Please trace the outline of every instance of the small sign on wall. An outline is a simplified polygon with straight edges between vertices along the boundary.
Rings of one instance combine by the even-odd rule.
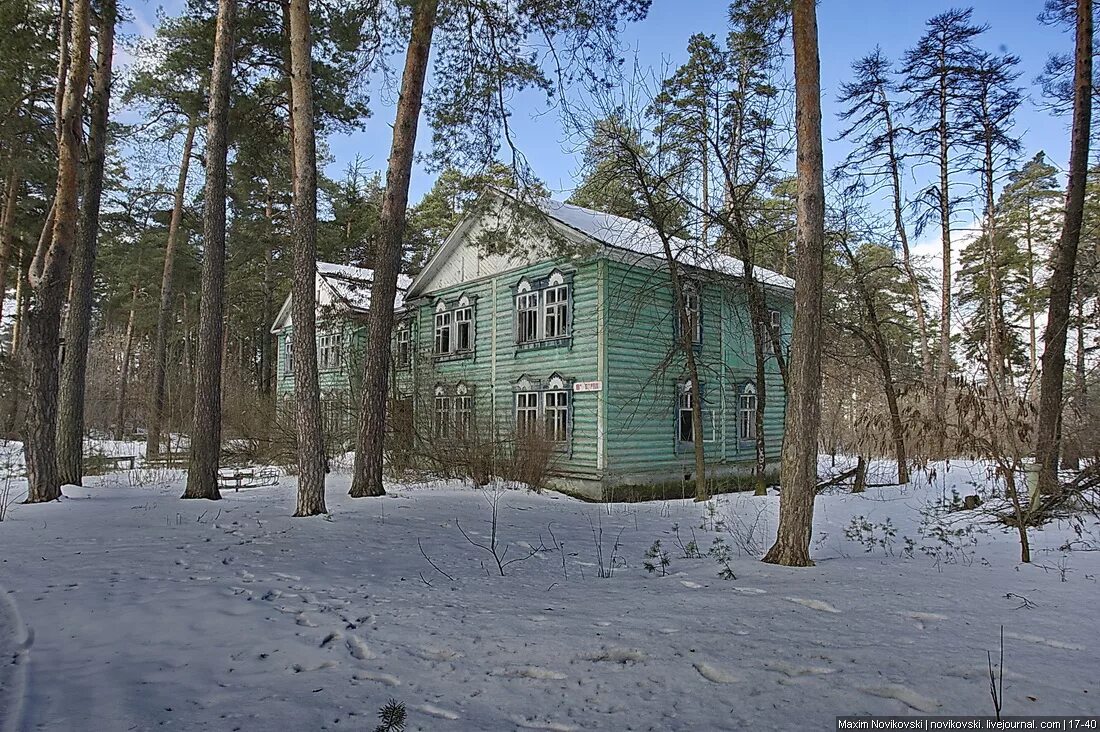
[[[575,382],[573,385],[573,390],[575,393],[590,392],[598,392],[602,391],[602,381],[586,381],[584,382]]]

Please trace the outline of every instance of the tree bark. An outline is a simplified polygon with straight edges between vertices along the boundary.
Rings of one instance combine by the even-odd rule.
[[[62,497],[56,460],[57,401],[61,311],[66,290],[69,259],[76,239],[78,193],[82,129],[82,109],[90,62],[90,0],[74,0],[71,21],[71,37],[67,44],[70,56],[58,129],[60,130],[56,189],[51,215],[28,273],[30,299],[24,315],[24,367],[30,398],[24,438],[28,485],[27,503],[52,501]]]
[[[79,242],[73,253],[70,300],[64,330],[65,355],[61,367],[61,381],[59,394],[58,459],[59,480],[64,484],[81,484],[82,477],[86,363],[89,342],[93,293],[93,277],[98,245],[99,220],[106,155],[106,141],[112,76],[115,24],[117,12],[115,0],[103,0],[100,5],[97,46],[97,60],[90,106],[91,119],[79,223]]]
[[[789,392],[781,470],[782,491],[777,539],[765,557],[766,562],[791,566],[813,566],[809,551],[817,477],[817,456],[820,408],[822,305],[824,258],[824,195],[821,121],[820,68],[815,0],[793,0],[793,23],[796,119],[797,193],[797,244],[795,313],[788,378]]]
[[[1039,470],[1038,487],[1041,493],[1056,494],[1061,490],[1058,475],[1060,440],[1058,429],[1062,408],[1065,354],[1070,316],[1070,303],[1074,286],[1074,273],[1082,225],[1086,187],[1091,119],[1093,57],[1092,52],[1093,33],[1092,0],[1077,0],[1074,86],[1075,92],[1069,168],[1063,228],[1053,259],[1047,321],[1044,331],[1037,434],[1036,461]]]
[[[308,0],[290,0],[289,9],[291,69],[291,95],[293,108],[295,176],[293,180],[293,266],[292,318],[295,341],[294,369],[298,464],[298,489],[295,516],[310,516],[327,513],[325,502],[325,466],[316,347],[316,304],[317,170],[311,66],[311,36]]]
[[[200,315],[190,464],[184,498],[220,500],[217,480],[221,441],[221,390],[223,354],[226,220],[226,191],[230,86],[233,64],[236,0],[219,0],[209,102],[205,167],[206,176],[203,227],[204,254],[201,282]]]
[[[0,213],[0,326],[3,320],[3,307],[6,301],[7,289],[7,275],[14,243],[14,223],[17,212],[17,204],[21,187],[19,170],[13,165],[6,184],[3,209]]]
[[[114,438],[120,441],[124,438],[125,430],[125,419],[129,381],[129,371],[132,358],[132,351],[136,310],[139,288],[135,285],[133,289],[125,336],[121,367],[120,368],[120,384],[113,423],[114,427]]]
[[[411,170],[426,73],[439,0],[418,0],[414,8],[412,30],[408,47],[396,117],[381,216],[372,287],[360,412],[358,419],[358,437],[351,497],[384,496],[382,476],[393,315],[397,279],[403,247]],[[295,349],[301,339],[295,338]]]
[[[173,208],[170,220],[161,280],[160,301],[154,341],[153,366],[153,402],[147,431],[146,456],[152,459],[160,454],[161,436],[165,414],[168,342],[172,323],[173,280],[176,251],[186,192],[186,188],[198,119],[193,115],[188,118],[188,124],[173,202]]]

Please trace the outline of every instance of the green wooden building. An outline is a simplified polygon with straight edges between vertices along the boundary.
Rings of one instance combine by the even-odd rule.
[[[756,410],[763,408],[768,461],[777,464],[783,436],[785,396],[776,358],[768,358],[765,401],[759,399],[752,329],[741,261],[676,239],[670,243],[684,279],[703,403],[703,435],[692,434],[690,388],[676,343],[678,325],[663,242],[650,227],[630,220],[551,200],[522,205],[498,192],[465,217],[415,279],[400,281],[393,349],[391,420],[418,426],[396,432],[392,439],[425,442],[440,450],[478,438],[497,441],[517,435],[537,435],[551,454],[552,485],[596,498],[611,497],[622,486],[683,484],[690,496],[694,469],[694,439],[703,440],[709,475],[750,474],[755,460]],[[318,268],[319,327],[318,354],[327,429],[332,443],[344,444],[353,429],[360,355],[365,341],[363,317],[369,307],[370,271],[321,263]],[[787,342],[793,306],[793,280],[756,267],[753,277],[764,285],[771,327]],[[279,394],[292,397],[292,326],[288,301],[272,329],[279,342]]]

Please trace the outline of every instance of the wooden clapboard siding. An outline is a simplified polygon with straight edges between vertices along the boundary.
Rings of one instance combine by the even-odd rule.
[[[673,474],[677,471],[694,472],[694,454],[690,445],[678,445],[676,430],[676,387],[687,376],[683,357],[675,348],[675,325],[673,299],[667,271],[610,261],[605,296],[608,304],[607,351],[608,373],[605,385],[608,401],[607,457],[610,482],[645,473]],[[706,412],[704,419],[705,452],[708,464],[752,462],[755,446],[737,440],[737,386],[756,377],[746,300],[733,279],[709,277],[701,280],[703,339],[697,358]],[[784,401],[779,375],[773,362],[769,364],[765,433],[769,455],[777,456],[782,438]],[[785,304],[786,319],[789,323],[789,304]]]
[[[514,385],[525,376],[534,381],[547,381],[554,373],[571,382],[598,380],[597,353],[598,264],[595,260],[577,261],[566,259],[527,266],[434,291],[408,305],[415,310],[413,385],[417,409],[430,409],[437,384],[450,391],[460,382],[473,389],[478,429],[506,439],[514,432]],[[523,278],[536,279],[550,275],[555,269],[572,275],[571,341],[567,344],[533,349],[517,348],[515,333],[514,289]],[[597,451],[598,396],[594,394],[576,394],[572,401],[572,433],[569,446],[555,464],[556,473],[598,480]],[[466,357],[437,359],[434,354],[434,318],[438,301],[454,302],[464,295],[474,301],[474,352]]]

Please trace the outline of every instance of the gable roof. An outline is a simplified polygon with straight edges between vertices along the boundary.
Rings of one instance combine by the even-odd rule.
[[[664,245],[656,229],[646,224],[619,216],[549,199],[543,199],[538,205],[549,217],[598,241],[607,246],[645,256],[664,258]],[[678,263],[698,269],[738,277],[744,277],[744,264],[742,260],[720,252],[702,244],[690,242],[674,236],[669,242],[673,256]],[[778,273],[755,265],[753,271],[754,279],[764,284],[790,289],[794,289],[794,280]]]
[[[334,306],[341,311],[362,314],[369,313],[374,272],[370,269],[325,262],[317,262],[316,284],[318,299],[318,307]],[[288,294],[271,328],[273,333],[286,326],[290,319],[292,295]],[[399,274],[394,306],[396,311],[402,308],[411,280],[407,275]]]
[[[559,228],[601,245],[610,250],[635,254],[641,257],[664,260],[664,245],[656,229],[646,224],[630,219],[547,198],[539,198],[531,203]],[[744,277],[744,262],[738,258],[719,252],[708,246],[674,237],[669,242],[677,263],[697,269],[739,278]],[[457,248],[471,226],[471,215],[467,214],[449,235],[444,243],[410,285],[409,292],[416,295]],[[753,269],[753,279],[771,287],[794,290],[794,279],[755,265]],[[499,189],[491,189],[491,194],[503,200],[520,201],[513,193]]]
[[[349,309],[355,312],[365,313],[369,311],[374,273],[372,269],[322,262],[317,262],[318,277],[320,282],[327,286]],[[404,304],[405,295],[412,281],[408,275],[399,274],[394,305],[395,309],[400,309]]]

